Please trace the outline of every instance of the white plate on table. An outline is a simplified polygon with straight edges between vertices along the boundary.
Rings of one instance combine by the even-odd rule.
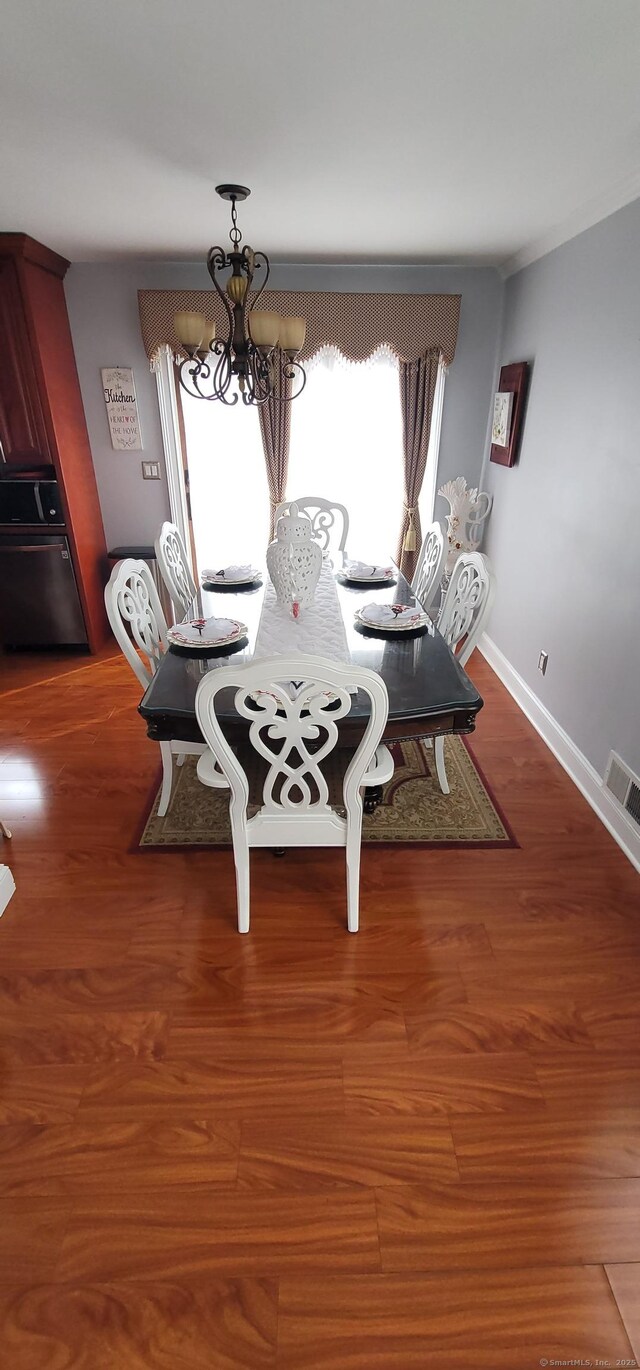
[[[340,578],[356,584],[381,585],[392,583],[396,577],[396,572],[394,567],[347,560],[339,570]]]
[[[257,568],[246,565],[233,565],[219,570],[203,569],[200,574],[202,585],[220,585],[224,586],[252,584],[261,577],[261,571]]]
[[[393,606],[370,604],[355,612],[355,622],[364,627],[376,631],[398,633],[412,632],[431,624],[431,619],[422,609],[416,606],[397,605]],[[403,614],[395,613],[387,618],[383,610],[401,610]]]
[[[190,650],[210,651],[237,642],[247,635],[248,629],[244,623],[228,618],[211,617],[206,619],[186,620],[167,629],[167,639],[171,645]]]

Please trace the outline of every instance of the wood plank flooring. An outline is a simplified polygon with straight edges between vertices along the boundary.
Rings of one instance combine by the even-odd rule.
[[[344,866],[341,852],[253,853],[252,933],[236,935],[233,861],[229,852],[138,853],[132,844],[159,761],[136,712],[138,688],[124,661],[106,652],[100,660],[0,657],[0,810],[15,834],[0,856],[13,870],[18,890],[0,922],[0,1365],[23,1370],[466,1370],[531,1370],[544,1359],[633,1365],[640,1347],[640,879],[480,658],[470,668],[486,701],[472,746],[521,844],[514,850],[407,851],[367,848],[363,856],[360,934],[345,931]]]

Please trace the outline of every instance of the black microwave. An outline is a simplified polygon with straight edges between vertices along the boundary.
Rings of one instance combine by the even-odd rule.
[[[46,479],[4,478],[0,482],[0,525],[33,525],[41,523],[47,525],[64,525],[64,517],[59,486],[56,480]]]

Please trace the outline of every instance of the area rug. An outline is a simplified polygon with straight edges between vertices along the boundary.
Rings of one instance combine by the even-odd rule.
[[[383,800],[373,814],[364,816],[363,839],[364,843],[401,844],[422,847],[514,847],[518,845],[486,782],[465,739],[461,737],[445,738],[445,758],[451,793],[443,796],[436,776],[433,750],[417,740],[390,744],[395,764],[394,778],[384,787]],[[141,850],[174,850],[219,848],[231,846],[227,793],[203,787],[196,776],[197,757],[186,757],[183,767],[175,769],[174,788],[170,810],[164,818],[158,818],[159,784],[147,813],[138,845]],[[337,760],[331,770],[324,766],[332,800],[338,808],[341,791],[341,768]],[[260,774],[257,767],[252,771],[245,758],[253,801],[248,813],[254,813],[259,804]]]

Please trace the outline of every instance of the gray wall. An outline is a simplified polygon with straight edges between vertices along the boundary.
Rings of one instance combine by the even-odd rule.
[[[497,573],[497,596],[488,631],[490,637],[601,775],[612,748],[640,773],[640,201],[635,202],[509,279],[506,290],[501,363],[529,360],[533,367],[518,466],[509,469],[487,462],[483,483],[496,497],[485,546]],[[539,650],[550,653],[546,677],[536,670]]]
[[[152,542],[161,520],[168,515],[166,483],[142,482],[141,458],[163,458],[155,379],[150,373],[141,340],[137,304],[138,288],[206,288],[210,283],[204,264],[135,262],[123,264],[78,264],[71,266],[64,284],[108,545]],[[464,268],[292,264],[273,266],[270,284],[277,289],[403,292],[451,292],[463,294],[457,354],[447,379],[441,441],[439,483],[463,473],[471,484],[477,483],[485,448],[487,418],[497,350],[503,287],[496,270]],[[144,447],[142,454],[112,451],[101,387],[100,368],[111,364],[134,367]],[[437,513],[442,517],[448,507],[439,499]]]

